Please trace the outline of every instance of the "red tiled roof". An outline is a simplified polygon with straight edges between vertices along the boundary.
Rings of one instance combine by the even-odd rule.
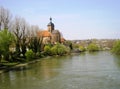
[[[37,32],[37,35],[40,36],[42,35],[44,37],[51,37],[51,33],[45,30],[46,31],[41,31]]]

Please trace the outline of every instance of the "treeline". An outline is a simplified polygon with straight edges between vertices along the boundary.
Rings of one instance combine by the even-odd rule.
[[[87,46],[74,43],[73,44],[73,52],[84,52],[85,51],[94,52],[102,50],[97,44],[93,43],[88,44]]]
[[[94,41],[90,41],[90,42],[85,44],[77,43],[72,42],[74,50],[74,51],[81,52],[87,51],[91,52],[100,51],[108,50],[115,54],[116,54],[120,55],[120,40],[113,40],[115,41],[111,41],[109,45],[110,45],[110,47],[106,46],[105,46],[105,47],[100,45],[99,43]],[[102,45],[106,45],[104,43]],[[106,50],[105,48],[106,47]]]
[[[112,49],[112,53],[114,53],[118,55],[120,55],[120,40],[119,40],[115,42],[113,48]]]
[[[24,18],[20,17],[17,16],[13,18],[12,15],[9,10],[2,7],[0,7],[0,63],[3,60],[10,62],[20,61],[19,62],[25,61],[31,59],[39,58],[46,55],[47,54],[49,55],[46,50],[47,50],[47,48],[46,46],[42,44],[43,36],[37,37],[37,31],[41,29],[36,25],[30,25]],[[51,49],[52,55],[55,55],[57,52],[56,56],[57,55],[62,55],[67,52],[66,49],[67,49],[64,45],[60,44],[56,44],[55,46],[53,45]],[[57,46],[61,49],[56,49],[56,47]],[[44,49],[45,51],[45,52],[43,51]],[[55,52],[52,52],[53,51]]]

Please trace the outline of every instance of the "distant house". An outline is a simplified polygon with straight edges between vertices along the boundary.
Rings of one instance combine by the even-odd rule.
[[[47,30],[39,31],[37,32],[37,36],[40,37],[42,36],[43,38],[43,44],[48,44],[49,43],[56,44],[57,42],[62,43],[66,40],[61,36],[61,35],[60,31],[55,29],[55,26],[53,22],[52,24],[52,18],[50,18],[50,21],[47,26]]]

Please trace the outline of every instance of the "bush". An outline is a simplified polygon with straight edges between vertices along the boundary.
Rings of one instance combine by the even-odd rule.
[[[79,46],[79,50],[82,52],[84,52],[86,50],[85,47],[81,46]]]
[[[58,55],[62,55],[66,53],[66,49],[65,51],[66,48],[62,45],[61,44],[57,51]]]
[[[44,51],[45,55],[51,55],[51,47],[48,45],[47,44],[44,48]]]
[[[54,45],[51,49],[52,56],[53,55],[63,55],[70,52],[70,49],[67,47],[63,45],[58,43],[59,44]]]
[[[34,56],[35,56],[33,51],[32,50],[28,50],[25,54],[27,60],[33,60]]]
[[[112,51],[113,53],[118,54],[120,55],[120,40],[118,41],[116,41],[113,46]]]
[[[91,52],[98,51],[99,51],[99,48],[96,44],[92,43],[88,45],[87,50]]]
[[[55,46],[54,45],[51,49],[52,56],[53,55],[57,55],[57,47]]]

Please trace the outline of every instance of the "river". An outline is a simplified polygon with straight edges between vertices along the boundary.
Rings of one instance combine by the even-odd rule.
[[[115,56],[113,55],[109,52],[96,52],[94,53],[85,53],[73,55],[59,57],[49,58],[40,59],[38,62],[31,64],[27,65],[16,70],[11,70],[11,71],[0,74],[0,89],[120,89],[120,56]]]

